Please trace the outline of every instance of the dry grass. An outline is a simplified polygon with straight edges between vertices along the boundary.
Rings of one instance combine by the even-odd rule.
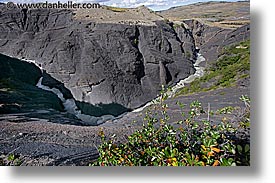
[[[115,7],[107,6],[106,9],[109,10],[113,11],[114,12],[125,12],[130,9],[124,8]]]
[[[134,24],[151,25],[155,25],[154,21],[159,20],[163,20],[163,18],[156,14],[151,10],[144,6],[142,6],[135,8],[121,8],[106,6],[103,7],[98,9],[78,9],[74,11],[74,18],[76,19],[92,21],[99,23],[108,23],[129,24]]]
[[[165,11],[159,12],[159,14],[166,18],[167,18],[171,21],[179,21],[187,19],[196,19],[208,25],[217,26],[225,28],[234,28],[239,27],[250,22],[250,2],[207,2],[205,3],[198,3],[190,5],[173,8]]]

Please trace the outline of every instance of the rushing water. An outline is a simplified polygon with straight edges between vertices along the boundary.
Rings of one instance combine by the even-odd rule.
[[[115,117],[111,115],[105,115],[98,117],[93,116],[84,114],[82,112],[77,106],[75,101],[73,98],[69,99],[65,99],[62,92],[59,89],[55,88],[51,88],[42,84],[43,77],[41,77],[36,85],[39,88],[44,89],[42,90],[53,92],[61,101],[64,107],[65,111],[76,116],[79,120],[80,118],[80,123],[84,125],[92,125],[92,126],[101,124],[109,120],[111,120],[115,119]],[[37,63],[33,60],[21,59],[22,60],[31,63],[35,64],[38,68],[39,67],[42,73],[44,72],[42,66]]]
[[[65,111],[76,116],[76,117],[82,121],[79,122],[85,125],[98,125],[103,123],[107,121],[107,120],[111,120],[115,118],[114,116],[110,115],[105,115],[98,117],[93,116],[84,114],[82,114],[81,110],[79,110],[76,104],[74,99],[65,99],[62,93],[59,89],[53,88],[51,88],[42,84],[43,77],[41,77],[38,82],[36,86],[44,90],[53,92],[54,94],[58,96],[58,97],[61,101],[64,107]]]
[[[98,117],[93,116],[84,114],[82,112],[77,106],[75,101],[73,98],[69,99],[65,99],[62,92],[59,89],[55,88],[51,88],[42,84],[43,77],[41,77],[36,85],[37,87],[47,91],[53,92],[61,101],[64,107],[65,111],[76,116],[79,120],[80,118],[80,123],[86,125],[99,125],[109,120],[113,120],[121,117],[125,114],[120,115],[119,117],[115,117],[111,115],[105,115]],[[202,55],[198,53],[196,61],[194,65],[196,72],[188,77],[184,79],[179,81],[176,85],[172,87],[171,91],[167,93],[169,97],[170,97],[174,96],[177,91],[185,86],[185,84],[189,83],[193,81],[197,78],[203,76],[204,72],[204,68],[199,66],[200,63],[205,61],[205,59]],[[136,109],[131,112],[139,112],[143,110],[145,108],[155,103],[158,98],[155,99],[147,103],[142,107]],[[44,72],[42,66],[36,63],[36,62],[32,60],[20,59],[22,60],[31,63],[35,64],[36,66],[40,68],[41,72]]]
[[[184,79],[179,81],[176,85],[172,87],[172,91],[170,92],[168,92],[169,97],[171,97],[175,95],[177,91],[185,86],[185,84],[191,83],[192,82],[197,78],[202,77],[204,74],[204,67],[200,67],[199,65],[200,63],[205,61],[205,58],[199,53],[198,52],[196,62],[194,63],[195,73]]]
[[[197,58],[194,64],[194,66],[195,70],[196,70],[194,74],[184,79],[179,81],[176,85],[172,87],[171,91],[168,91],[167,93],[169,98],[174,96],[175,95],[177,91],[185,86],[185,84],[193,82],[196,78],[202,77],[204,74],[204,67],[199,66],[200,63],[205,61],[205,58],[199,53],[197,53]],[[143,106],[132,111],[135,112],[140,112],[145,108],[151,105],[156,103],[159,98],[158,96],[157,98],[147,103]]]

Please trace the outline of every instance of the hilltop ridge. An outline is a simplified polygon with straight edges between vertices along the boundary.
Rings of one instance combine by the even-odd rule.
[[[101,8],[97,9],[78,9],[74,10],[74,18],[80,20],[87,20],[91,21],[91,20],[98,23],[108,23],[125,24],[146,25],[155,25],[154,21],[160,21],[165,19],[163,18],[150,9],[145,6],[140,6],[136,8],[122,8],[107,6],[102,6]]]
[[[211,26],[215,26],[225,28],[237,28],[250,23],[250,1],[229,2],[219,1],[221,2],[211,1],[209,2],[201,2],[193,4],[175,7],[162,11],[156,13],[172,21],[180,21],[188,19],[194,19]]]

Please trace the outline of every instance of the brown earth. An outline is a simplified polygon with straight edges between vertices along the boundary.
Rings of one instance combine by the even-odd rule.
[[[199,3],[183,6],[167,9],[169,10],[162,11],[157,13],[162,16],[172,21],[180,21],[188,19],[195,19],[203,23],[207,24],[211,26],[215,26],[225,28],[235,28],[240,27],[250,22],[250,1],[244,1],[242,2],[211,2]]]

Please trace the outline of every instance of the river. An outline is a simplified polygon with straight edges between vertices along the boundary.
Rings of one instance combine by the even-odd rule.
[[[81,110],[77,107],[75,100],[73,98],[69,99],[65,99],[62,92],[59,89],[55,88],[51,88],[42,84],[43,77],[41,77],[36,85],[37,87],[47,91],[53,92],[61,101],[63,105],[66,112],[74,115],[78,118],[80,123],[84,125],[88,125],[93,126],[102,124],[107,121],[116,119],[120,118],[126,114],[126,113],[123,114],[117,117],[115,117],[111,115],[105,115],[98,117],[85,114],[83,114]],[[199,53],[198,52],[197,57],[197,58],[194,64],[195,72],[195,73],[184,79],[179,81],[176,85],[172,87],[171,91],[168,91],[167,93],[169,97],[173,97],[179,89],[184,88],[185,84],[189,83],[202,76],[203,76],[204,72],[204,67],[200,67],[200,63],[205,61],[205,58]],[[157,97],[143,106],[132,111],[133,112],[140,112],[145,108],[157,102],[158,97]],[[39,67],[42,73],[45,72],[42,67],[42,66],[36,63],[36,62],[32,60],[20,59],[27,62],[32,63]]]
[[[205,61],[205,58],[199,53],[197,53],[197,58],[194,64],[195,72],[195,73],[184,79],[179,81],[176,85],[171,88],[171,91],[167,91],[168,97],[169,98],[173,97],[179,89],[183,88],[185,85],[185,84],[193,82],[196,78],[202,77],[204,74],[204,67],[201,67],[200,64],[201,63]],[[140,112],[147,107],[151,105],[156,103],[158,101],[159,97],[158,97],[153,100],[147,103],[143,106],[132,111],[133,112]]]

